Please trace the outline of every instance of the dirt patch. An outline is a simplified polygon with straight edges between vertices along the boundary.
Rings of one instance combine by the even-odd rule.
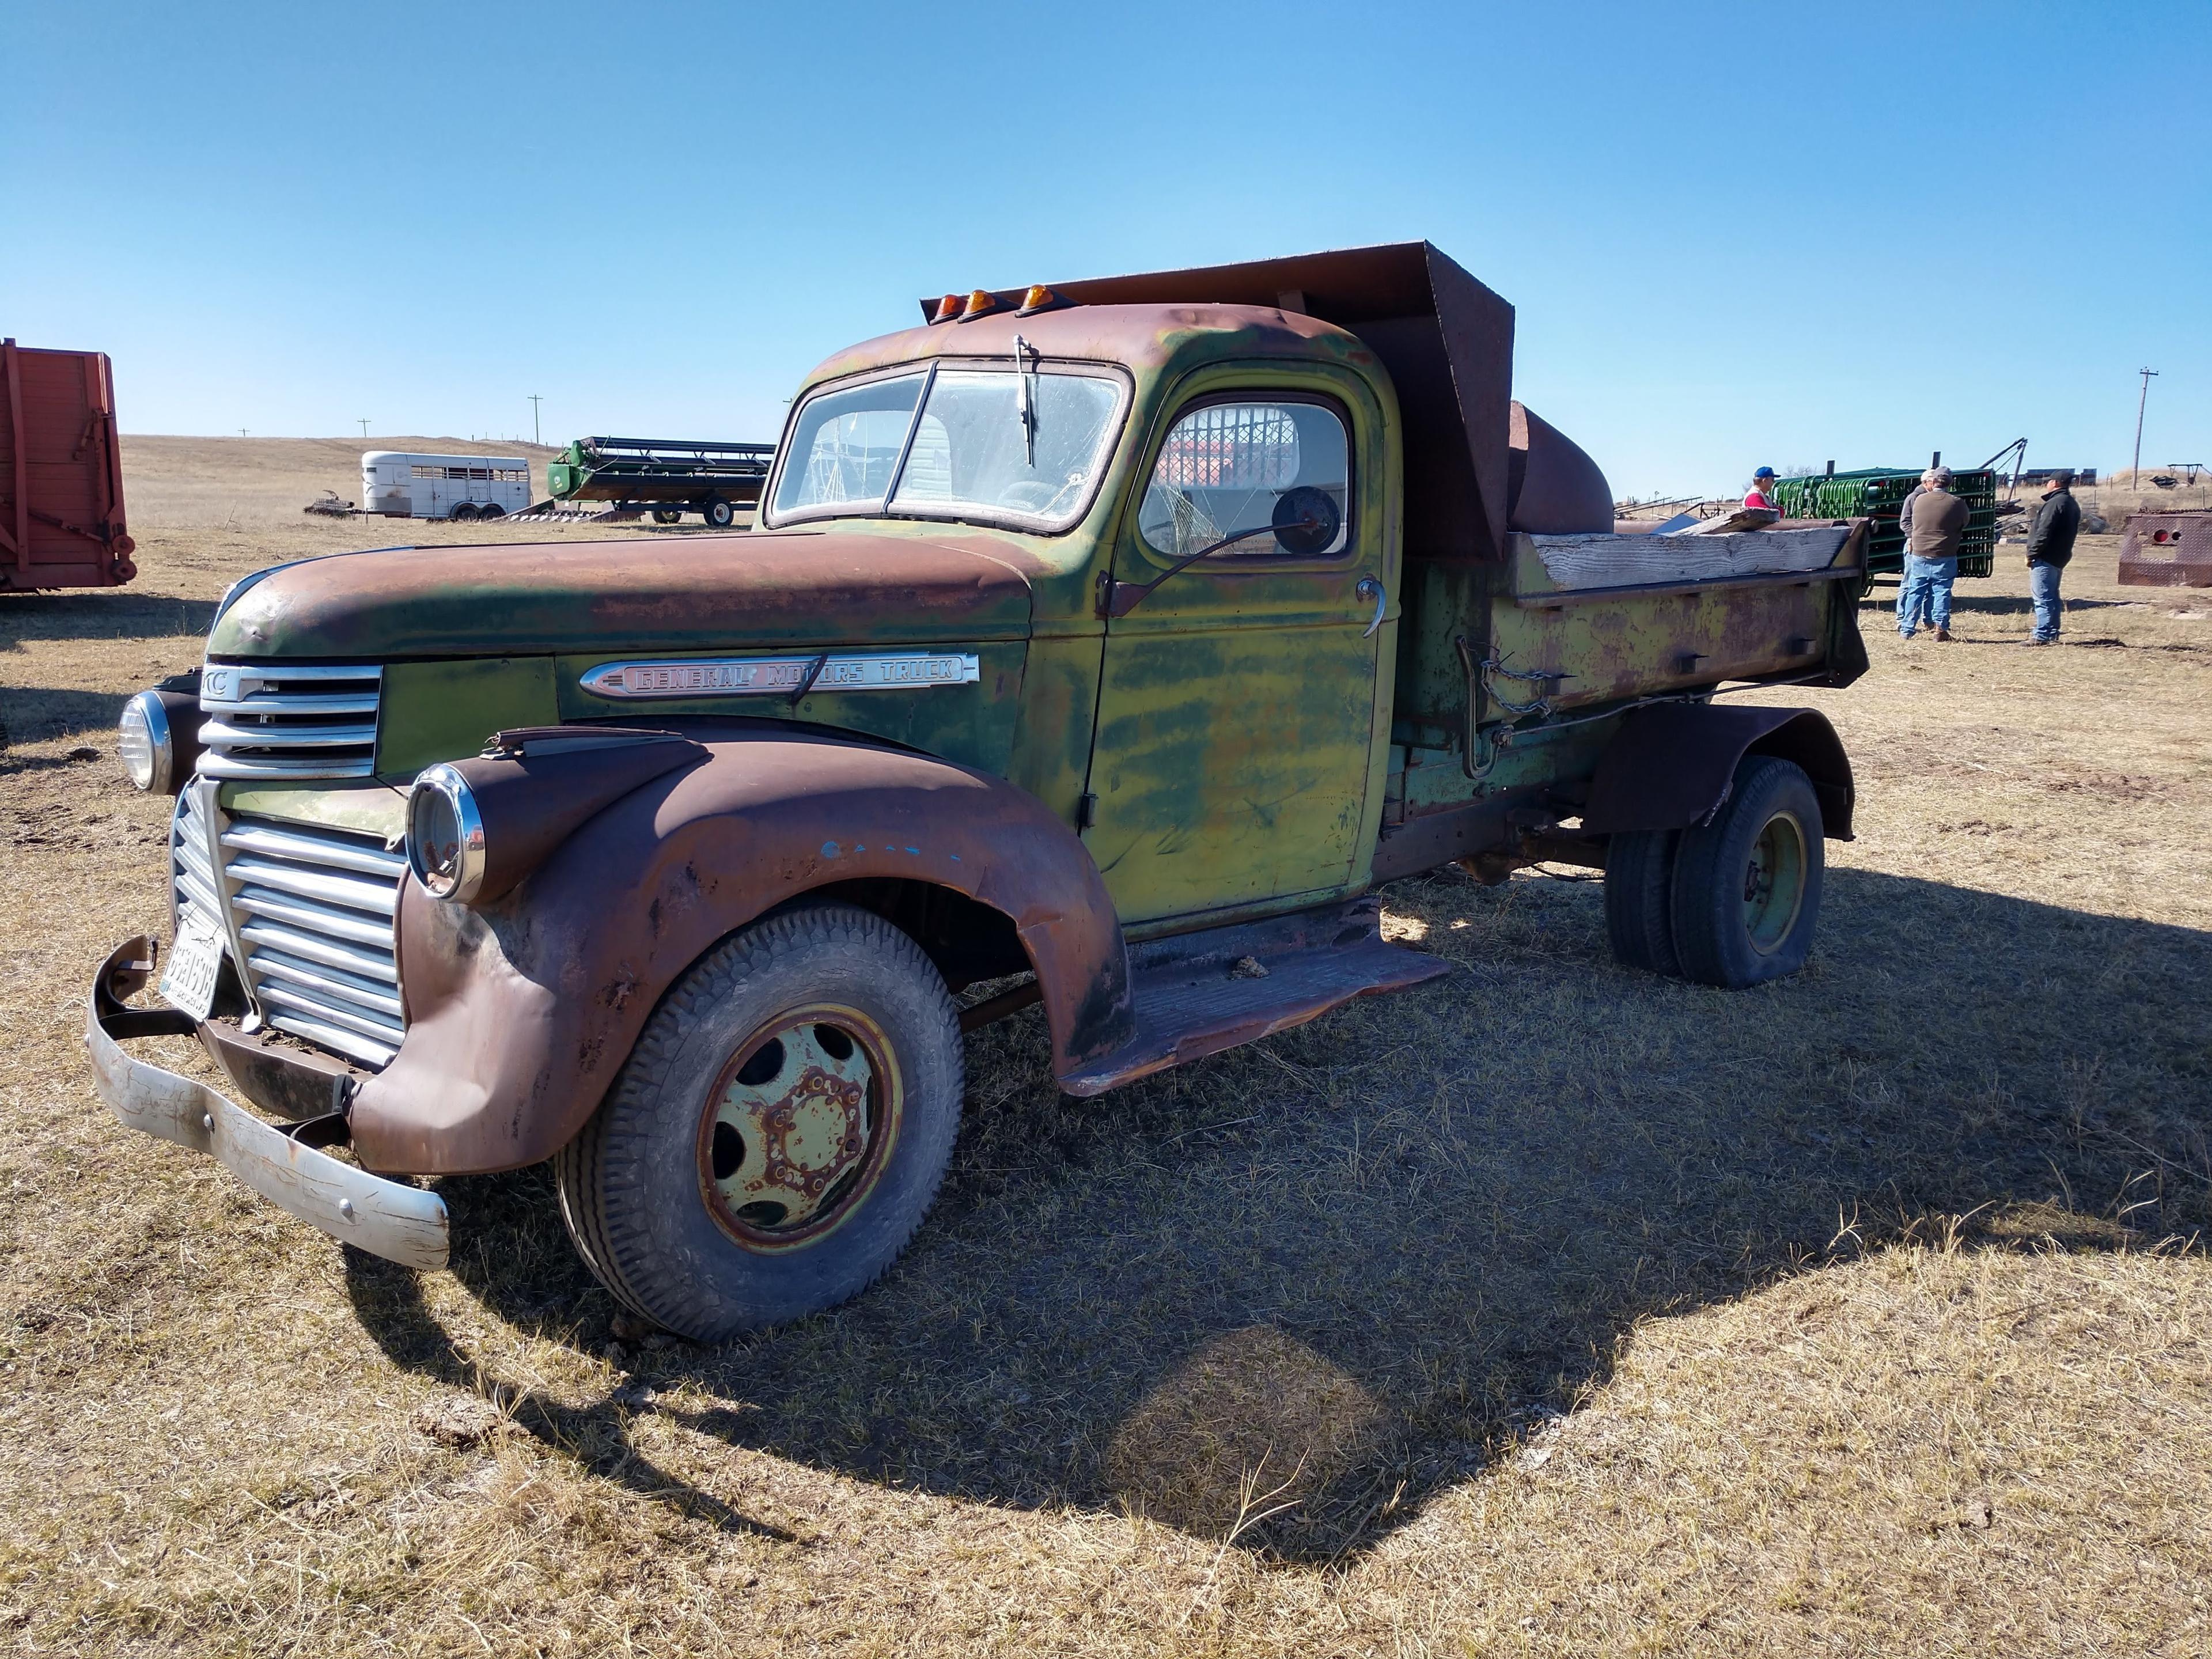
[[[2094,773],[2078,776],[2042,779],[2041,787],[2056,794],[2082,794],[2103,800],[2132,802],[2166,799],[2173,793],[2169,781],[2154,776],[2106,773]]]

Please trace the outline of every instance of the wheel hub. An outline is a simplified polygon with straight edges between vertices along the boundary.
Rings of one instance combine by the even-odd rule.
[[[1754,842],[1745,870],[1742,895],[1745,926],[1753,948],[1763,954],[1777,951],[1789,936],[1802,905],[1808,865],[1805,831],[1794,815],[1784,812],[1769,820]]]
[[[878,1121],[867,1023],[853,1015],[850,1024],[824,1012],[792,1019],[753,1042],[725,1072],[711,1099],[709,1123],[701,1147],[708,1185],[720,1212],[741,1233],[778,1238],[825,1224],[856,1199]]]
[[[835,1179],[858,1161],[863,1145],[862,1085],[833,1076],[818,1066],[810,1066],[786,1096],[757,1115],[766,1156],[760,1187],[778,1187],[817,1200]]]

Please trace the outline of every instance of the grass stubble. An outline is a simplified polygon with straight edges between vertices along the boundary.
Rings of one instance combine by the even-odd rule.
[[[344,470],[317,450],[238,444],[210,483],[204,441],[126,441],[142,577],[130,590],[0,603],[6,1042],[0,1050],[0,1653],[952,1653],[2203,1652],[2212,1644],[2212,900],[2202,863],[2212,823],[2212,599],[2113,586],[2114,537],[2084,544],[2064,649],[2032,653],[2017,547],[1991,581],[1962,583],[1958,643],[1901,645],[1869,605],[1874,673],[1847,691],[1807,693],[1842,729],[1861,777],[1860,839],[1834,845],[1821,947],[1796,980],[1735,997],[1622,972],[1605,955],[1598,884],[1560,870],[1489,889],[1438,877],[1389,890],[1391,930],[1458,965],[1450,977],[1085,1105],[1055,1096],[1034,1013],[971,1038],[968,1120],[939,1208],[901,1267],[846,1310],[714,1350],[624,1340],[564,1242],[542,1172],[445,1183],[457,1222],[455,1270],[423,1277],[355,1256],[248,1197],[216,1166],[124,1133],[96,1104],[79,1039],[85,975],[115,939],[164,927],[162,807],[120,782],[108,733],[125,694],[195,661],[212,601],[235,574],[276,559],[388,538],[294,510]],[[490,533],[411,526],[391,540],[484,540]]]

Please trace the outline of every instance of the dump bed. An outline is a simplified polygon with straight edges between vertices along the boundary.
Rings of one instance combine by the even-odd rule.
[[[1587,775],[1624,712],[1650,702],[1698,699],[1723,683],[1847,684],[1868,666],[1856,615],[1865,578],[1866,520],[1861,520],[1721,536],[1510,533],[1504,562],[1421,561],[1408,564],[1393,733],[1402,775],[1393,806],[1408,817],[1454,802],[1472,782],[1487,790],[1550,784]]]
[[[1565,710],[1735,681],[1793,678],[1828,666],[1838,644],[1833,636],[1838,598],[1854,605],[1863,577],[1864,529],[1837,525],[1709,536],[1513,536],[1509,580],[1493,597],[1490,631],[1490,701],[1528,702],[1523,673],[1555,682],[1547,696],[1552,708]]]
[[[125,516],[111,364],[104,353],[22,349],[10,337],[0,346],[0,590],[118,585],[136,575]]]

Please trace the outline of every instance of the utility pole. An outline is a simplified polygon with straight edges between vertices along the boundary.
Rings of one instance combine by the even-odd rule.
[[[242,438],[247,435],[247,428],[238,428],[239,435]]]
[[[362,434],[365,441],[368,435],[368,431],[370,422],[368,417],[358,417],[360,424],[362,429]]]
[[[2147,397],[2148,379],[2155,376],[2159,372],[2146,368],[2138,371],[2142,377],[2142,390],[2139,398],[2138,422],[2136,437],[2133,465],[2131,470],[2131,490],[2140,490],[2140,461],[2142,436]]]
[[[533,404],[533,443],[542,447],[542,434],[539,421],[539,405],[543,400],[539,394],[530,394],[529,400]]]

